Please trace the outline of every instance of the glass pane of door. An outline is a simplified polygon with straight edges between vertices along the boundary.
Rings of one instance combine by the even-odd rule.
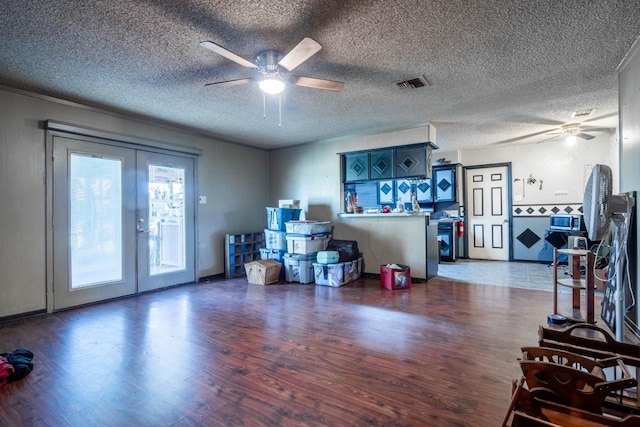
[[[136,241],[135,192],[135,150],[98,143],[88,138],[83,140],[54,136],[53,141],[53,283],[53,308],[56,310],[136,293],[136,268],[135,245]]]
[[[178,271],[185,269],[185,231],[184,221],[185,215],[184,194],[184,178],[185,172],[184,168],[152,164],[148,164],[149,207],[150,206],[148,219],[149,229],[149,263],[151,276]]]
[[[195,281],[195,184],[194,162],[192,158],[142,151],[137,152],[137,168],[138,252],[138,288],[139,292]]]
[[[100,157],[79,153],[71,153],[69,161],[69,213],[70,223],[69,238],[71,273],[70,288],[74,289],[116,281],[121,281],[123,277],[122,240],[122,187],[123,165],[122,159],[116,158]]]

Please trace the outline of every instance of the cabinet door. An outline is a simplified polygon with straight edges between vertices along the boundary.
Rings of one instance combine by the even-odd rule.
[[[416,183],[416,191],[417,201],[420,203],[433,203],[433,187],[432,183],[433,183],[432,179],[427,179],[423,180]]]
[[[358,153],[356,154],[346,154],[344,157],[345,161],[344,166],[344,174],[345,172],[344,182],[351,182],[369,180],[369,153]]]
[[[427,173],[427,167],[426,146],[421,146],[419,147],[405,148],[396,150],[396,165],[395,170],[397,178],[418,177],[424,177]]]
[[[370,155],[370,179],[388,179],[394,177],[394,150],[390,149],[391,150],[385,150],[373,152]]]
[[[455,201],[456,192],[455,183],[455,168],[445,168],[443,169],[434,169],[434,180],[435,186],[434,190],[435,194],[435,201],[438,202]]]
[[[395,179],[396,189],[396,201],[399,201],[403,203],[410,203],[411,201],[412,185],[411,181],[403,179]]]

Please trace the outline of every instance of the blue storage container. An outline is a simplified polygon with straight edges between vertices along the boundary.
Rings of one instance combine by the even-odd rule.
[[[286,231],[286,227],[285,223],[288,221],[298,220],[300,216],[301,209],[284,208],[266,207],[267,215],[267,228],[271,230]]]
[[[339,252],[335,251],[319,251],[317,255],[317,263],[324,264],[331,264],[338,263],[339,261]]]

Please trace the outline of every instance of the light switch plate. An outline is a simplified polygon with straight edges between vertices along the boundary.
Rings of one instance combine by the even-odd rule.
[[[199,196],[198,200],[199,204],[206,204],[206,196]]]

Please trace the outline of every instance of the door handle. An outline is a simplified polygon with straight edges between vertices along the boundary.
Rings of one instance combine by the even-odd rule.
[[[150,233],[150,229],[143,229],[142,226],[144,224],[145,220],[142,218],[140,218],[137,227],[137,232],[140,233]]]

